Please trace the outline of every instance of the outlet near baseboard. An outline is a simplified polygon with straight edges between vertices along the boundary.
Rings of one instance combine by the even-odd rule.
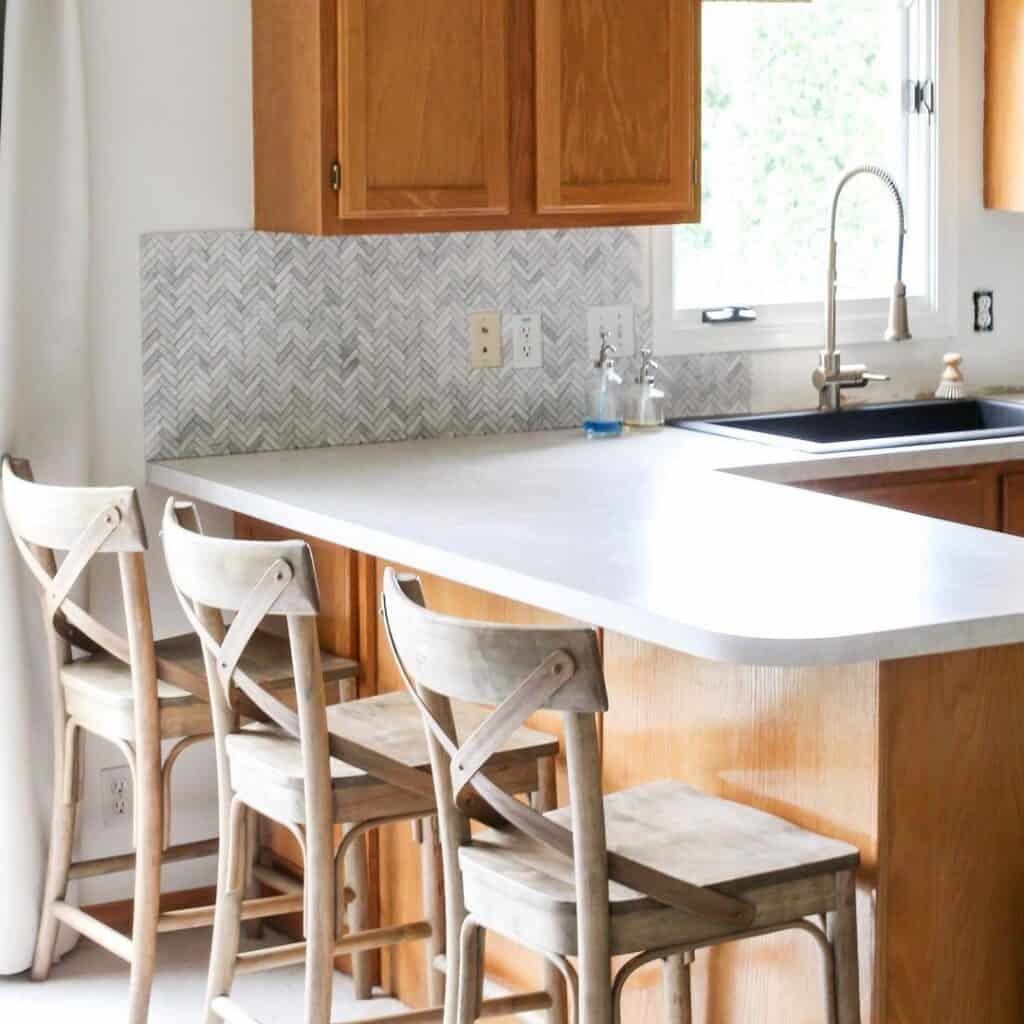
[[[132,782],[130,770],[127,764],[101,770],[100,774],[103,824],[105,828],[116,827],[131,821],[132,815]]]

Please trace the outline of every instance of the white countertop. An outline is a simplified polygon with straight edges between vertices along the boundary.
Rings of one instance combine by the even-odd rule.
[[[591,441],[567,431],[188,459],[150,464],[149,481],[171,491],[648,641],[704,657],[748,664],[800,665],[868,661],[1024,641],[1024,540],[788,487],[776,482],[1024,459],[1024,438],[823,457],[668,428],[609,441]]]

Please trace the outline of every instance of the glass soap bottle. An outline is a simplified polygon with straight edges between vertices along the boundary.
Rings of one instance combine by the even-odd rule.
[[[615,347],[608,342],[606,332],[602,330],[602,342],[598,359],[590,373],[586,384],[584,429],[587,437],[596,439],[619,437],[623,430],[623,381],[615,369]]]
[[[654,371],[658,369],[658,363],[653,360],[651,348],[643,348],[641,352],[641,364],[639,373],[627,392],[625,402],[625,422],[628,427],[652,428],[664,426],[665,421],[666,393],[656,384]]]

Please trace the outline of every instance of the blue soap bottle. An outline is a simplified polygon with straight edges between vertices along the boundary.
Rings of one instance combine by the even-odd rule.
[[[601,338],[602,342],[598,359],[588,377],[585,394],[585,405],[584,430],[587,436],[594,439],[620,437],[623,431],[623,381],[615,369],[615,347],[609,343],[606,331],[602,330]]]

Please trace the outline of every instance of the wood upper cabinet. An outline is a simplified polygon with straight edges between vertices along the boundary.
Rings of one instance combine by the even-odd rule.
[[[985,64],[986,87],[985,108],[985,205],[989,208],[1024,212],[1024,149],[1021,145],[1021,138],[1024,133],[1024,0],[987,0]]]
[[[538,208],[542,213],[575,210],[665,211],[682,219],[699,212],[697,161],[700,66],[700,4],[682,0],[539,0],[536,11],[537,175]]]
[[[427,216],[508,214],[510,205],[508,4],[483,0],[340,0],[339,15],[340,218],[413,218]]]
[[[698,218],[700,0],[252,0],[256,225],[259,230],[328,234],[560,227],[681,222]]]

